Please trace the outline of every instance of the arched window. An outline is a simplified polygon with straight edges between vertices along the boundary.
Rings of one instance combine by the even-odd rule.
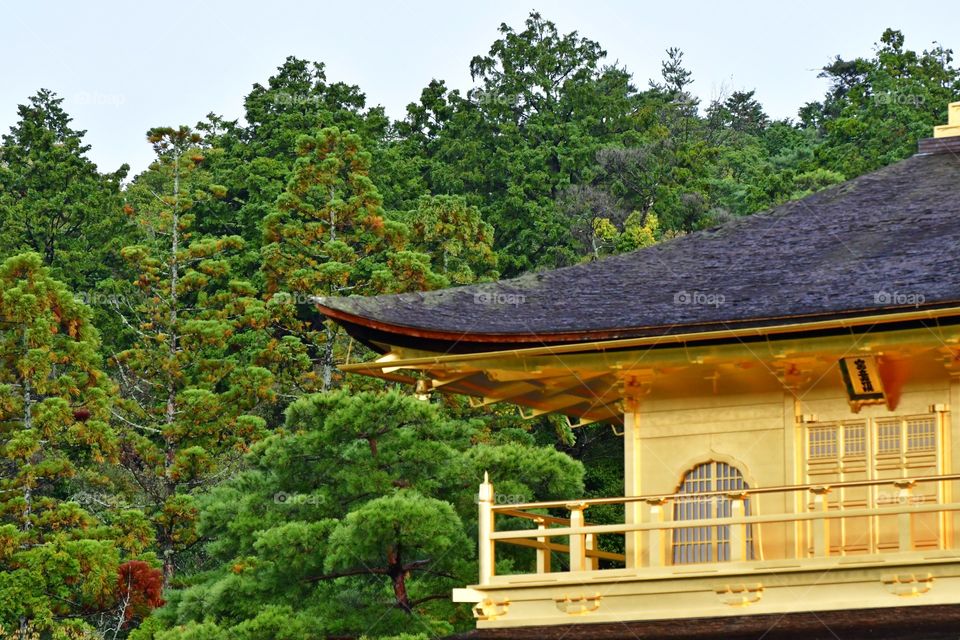
[[[677,493],[692,495],[679,497],[675,500],[673,518],[677,521],[729,517],[731,513],[731,500],[724,495],[701,495],[716,492],[732,491],[748,488],[741,472],[735,467],[723,462],[712,461],[698,465],[685,474]],[[672,550],[673,564],[701,563],[730,560],[729,525],[674,528]],[[754,559],[754,546],[752,525],[747,525],[747,559]],[[745,515],[751,515],[750,498],[745,501]]]

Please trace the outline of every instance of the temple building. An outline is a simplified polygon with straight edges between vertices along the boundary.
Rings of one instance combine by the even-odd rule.
[[[479,479],[479,582],[454,591],[454,600],[472,603],[480,638],[749,637],[854,637],[867,631],[928,639],[960,628],[960,102],[949,107],[949,121],[906,160],[771,210],[606,260],[490,283],[424,293],[317,299],[318,310],[382,356],[371,362],[346,365],[345,370],[413,384],[418,392],[463,394],[477,407],[502,402],[518,405],[524,416],[563,413],[574,427],[605,422],[623,438],[623,496],[504,505],[495,495],[496,478]],[[505,544],[534,548],[536,571],[498,576],[495,558]],[[622,504],[622,523],[592,524],[591,507]],[[604,550],[599,540],[622,536],[621,553]]]

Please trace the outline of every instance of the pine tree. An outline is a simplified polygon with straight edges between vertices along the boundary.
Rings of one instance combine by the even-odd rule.
[[[398,393],[339,392],[307,396],[289,407],[286,429],[257,444],[249,456],[250,469],[212,489],[202,500],[202,532],[212,565],[187,587],[169,593],[169,604],[155,616],[153,635],[142,633],[137,639],[180,640],[197,637],[242,639],[358,636],[380,637],[408,633],[437,637],[474,625],[468,609],[449,602],[449,589],[475,581],[476,486],[488,470],[502,491],[523,501],[581,494],[583,467],[550,446],[536,446],[528,434],[512,430],[493,434],[484,420],[452,418],[443,407]],[[505,549],[501,557],[505,565],[523,566],[534,559],[522,549],[516,556]]]
[[[388,218],[383,210],[379,193],[369,177],[371,155],[362,148],[360,136],[328,127],[313,136],[302,136],[298,142],[298,158],[286,189],[277,200],[275,211],[264,219],[264,244],[261,251],[266,295],[276,302],[288,302],[281,330],[298,336],[311,350],[311,356],[320,372],[318,384],[306,379],[301,388],[331,389],[333,381],[336,342],[339,335],[338,328],[328,323],[318,328],[309,300],[311,296],[359,294],[441,286],[446,282],[430,270],[429,257],[402,251],[409,231],[404,225]]]
[[[30,253],[9,258],[0,267],[0,476],[0,627],[18,629],[20,638],[31,632],[49,634],[129,623],[119,612],[121,563],[125,556],[135,559],[145,546],[141,514],[120,509],[98,515],[83,505],[99,509],[112,491],[104,467],[117,458],[118,439],[109,425],[113,385],[100,366],[98,334],[91,323],[89,310],[61,283],[53,279],[38,254]],[[156,598],[142,601],[140,617],[160,601]],[[140,559],[142,576],[151,576],[155,569]]]
[[[462,196],[423,196],[418,200],[416,209],[409,211],[402,219],[410,229],[410,249],[429,256],[432,270],[446,279],[449,284],[461,285],[483,280],[496,279],[497,258],[493,248],[494,237],[493,227],[483,220],[478,208],[469,205]]]
[[[113,356],[123,396],[118,415],[125,427],[121,461],[138,486],[156,530],[157,545],[162,556],[165,586],[173,578],[179,557],[196,542],[193,492],[229,469],[243,451],[264,432],[265,420],[255,413],[259,404],[273,400],[273,376],[249,356],[248,341],[267,324],[268,312],[250,284],[232,278],[229,254],[243,247],[240,237],[197,237],[190,231],[200,204],[222,192],[203,169],[204,150],[199,148],[200,136],[185,127],[152,129],[147,135],[157,154],[157,162],[130,187],[129,198],[142,241],[121,251],[133,271],[132,286],[123,296],[124,304],[118,305],[130,334],[131,346]]]
[[[389,124],[382,107],[367,107],[365,97],[358,87],[328,80],[323,63],[313,63],[290,56],[264,84],[256,83],[244,99],[243,125],[211,114],[198,128],[205,132],[205,142],[223,151],[216,155],[208,154],[206,162],[217,182],[225,187],[227,193],[197,221],[197,232],[213,235],[240,235],[254,248],[259,246],[262,236],[262,220],[273,211],[276,200],[287,184],[297,157],[297,141],[301,135],[312,135],[328,126],[359,134],[367,147],[376,143],[384,137]],[[256,268],[257,260],[245,260],[246,275],[252,275]],[[255,250],[250,250],[249,258],[258,257]]]

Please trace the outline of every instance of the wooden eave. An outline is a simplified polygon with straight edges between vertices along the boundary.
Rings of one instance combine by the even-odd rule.
[[[826,329],[854,327],[868,324],[902,322],[906,319],[942,318],[960,313],[960,299],[927,306],[918,305],[885,309],[854,310],[829,314],[794,314],[699,324],[654,325],[571,332],[505,333],[474,331],[453,332],[392,323],[334,308],[317,301],[313,302],[320,313],[341,325],[354,337],[379,352],[386,353],[386,345],[426,351],[436,351],[448,354],[486,353],[498,348],[529,349],[532,345],[550,348],[569,346],[575,351],[592,345],[607,344],[609,348],[619,348],[624,345],[633,346],[635,340],[658,342],[675,342],[773,335],[797,331],[810,332]]]

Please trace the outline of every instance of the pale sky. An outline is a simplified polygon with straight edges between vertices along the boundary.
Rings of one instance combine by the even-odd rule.
[[[530,9],[538,10],[564,33],[574,30],[601,43],[609,59],[627,67],[639,87],[658,75],[665,48],[679,46],[695,79],[694,92],[704,101],[731,90],[752,89],[773,117],[793,117],[802,103],[821,98],[826,82],[817,78],[817,70],[838,54],[846,58],[870,54],[886,26],[904,31],[909,49],[923,50],[935,41],[960,51],[960,2],[806,0],[792,3],[682,1],[631,2],[614,0],[457,3],[451,0],[321,2],[269,1],[122,2],[22,0],[0,4],[0,70],[0,129],[4,134],[16,120],[16,107],[43,86],[61,94],[77,128],[86,129],[91,158],[105,171],[128,162],[136,172],[145,168],[152,155],[143,135],[151,126],[193,124],[212,111],[232,119],[242,116],[242,100],[256,81],[264,84],[288,54],[327,64],[328,79],[359,85],[372,105],[381,104],[397,119],[432,78],[443,79],[454,89],[471,87],[468,65],[472,56],[487,52],[502,21],[520,30]]]

